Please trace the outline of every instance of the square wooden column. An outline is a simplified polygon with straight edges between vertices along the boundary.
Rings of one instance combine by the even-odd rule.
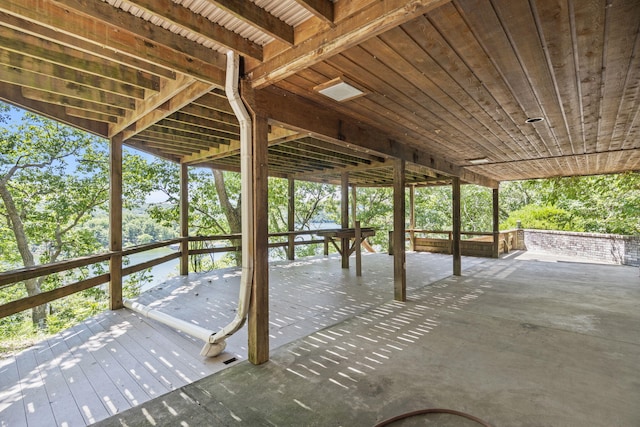
[[[188,239],[189,235],[189,220],[188,222],[189,214],[188,181],[188,166],[185,164],[181,164],[180,167],[180,236],[182,239],[180,246],[181,255],[180,260],[180,275],[188,275],[189,265],[189,243]]]
[[[461,276],[461,253],[460,249],[461,229],[461,200],[460,181],[459,177],[453,177],[452,182],[452,223],[453,221],[452,240],[453,266],[453,274],[457,276]]]
[[[498,259],[499,255],[499,236],[500,238],[499,229],[499,188],[495,188],[493,191],[493,209],[492,213],[493,219],[493,257]]]
[[[253,197],[254,211],[253,222],[254,226],[253,235],[254,265],[253,282],[248,319],[248,349],[250,363],[260,364],[269,360],[269,282],[268,259],[268,123],[266,117],[253,115]]]
[[[292,178],[288,178],[288,214],[287,219],[289,232],[295,231],[295,180]],[[288,238],[287,257],[290,261],[295,259],[295,236],[289,234]]]
[[[122,211],[122,162],[123,158],[122,145],[122,135],[118,134],[111,139],[110,144],[110,188],[109,211],[109,228],[110,242],[109,247],[110,251],[116,253],[111,256],[109,268],[110,272],[109,292],[110,302],[110,309],[115,310],[123,307],[122,298],[122,256],[121,254],[123,241],[122,236],[122,220],[123,216]]]
[[[356,228],[357,214],[357,187],[356,185],[352,185],[351,190],[351,223],[353,228]]]
[[[410,218],[409,223],[410,233],[410,250],[413,251],[415,250],[415,230],[414,232],[415,226],[415,185],[410,185]]]
[[[394,175],[393,198],[394,211],[393,224],[393,245],[394,267],[394,299],[397,301],[406,301],[406,266],[405,235],[406,231],[405,226],[405,161],[397,158],[394,165]]]
[[[341,228],[349,228],[349,173],[344,171],[341,175]],[[342,268],[349,268],[349,258],[348,254],[349,250],[350,239],[346,238],[341,238],[342,258]]]

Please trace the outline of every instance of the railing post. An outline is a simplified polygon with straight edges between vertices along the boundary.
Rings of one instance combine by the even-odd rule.
[[[110,274],[109,288],[110,306],[111,310],[123,308],[122,297],[122,187],[122,134],[118,134],[111,139],[110,148],[110,188],[109,211],[109,225],[110,243],[109,248],[112,253],[109,266]]]

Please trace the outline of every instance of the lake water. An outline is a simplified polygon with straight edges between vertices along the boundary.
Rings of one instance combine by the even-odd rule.
[[[152,279],[150,283],[146,284],[141,288],[141,292],[149,289],[163,282],[172,277],[179,275],[179,268],[180,260],[177,258],[156,266],[151,269]],[[169,247],[163,247],[131,255],[128,257],[130,266],[142,263],[150,260],[159,258],[177,252]],[[320,229],[340,228],[339,224],[331,223],[313,223],[311,226],[313,230]],[[221,258],[224,254],[220,253],[215,255],[215,261]],[[311,238],[311,235],[297,236],[302,237],[306,240]]]

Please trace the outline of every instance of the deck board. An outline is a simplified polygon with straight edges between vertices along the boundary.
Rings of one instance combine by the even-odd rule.
[[[219,357],[208,359],[200,357],[201,341],[128,310],[124,309],[102,313],[12,357],[0,360],[0,427],[35,427],[54,425],[86,425],[120,412],[233,365],[223,363],[235,357],[239,361],[247,358],[247,333],[245,327],[227,340],[227,349]],[[363,254],[364,277],[356,278],[354,269],[342,270],[338,256],[273,263],[270,270],[270,345],[273,349],[357,315],[393,298],[392,258],[384,254]],[[234,318],[238,298],[240,277],[236,270],[223,270],[174,278],[142,294],[138,300],[161,311],[216,331]],[[450,275],[450,256],[431,254],[413,254],[408,263],[408,273],[414,276],[413,286],[420,286]],[[483,261],[469,260],[467,267]]]

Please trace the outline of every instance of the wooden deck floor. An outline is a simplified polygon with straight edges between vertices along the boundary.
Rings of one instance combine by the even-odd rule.
[[[103,419],[223,369],[246,357],[246,327],[229,339],[226,351],[216,358],[206,359],[199,356],[202,342],[124,309],[101,314],[11,357],[0,360],[0,426],[84,426]],[[270,343],[272,349],[354,316],[393,298],[392,258],[385,254],[365,254],[363,258],[363,277],[355,277],[355,268],[342,270],[337,256],[275,263],[270,267]],[[173,279],[140,295],[139,301],[179,318],[193,322],[215,331],[222,327],[235,316],[240,274],[237,270],[225,270]],[[451,274],[451,256],[410,252],[407,256],[408,289],[418,288]],[[462,263],[465,268],[488,260],[476,258],[465,258]]]

